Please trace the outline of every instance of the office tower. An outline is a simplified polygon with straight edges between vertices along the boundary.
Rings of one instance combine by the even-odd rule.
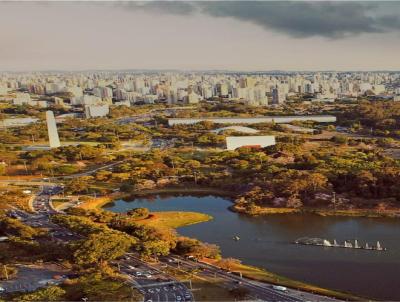
[[[57,130],[57,128],[54,115],[52,111],[46,111],[46,118],[48,133],[49,138],[49,142],[50,148],[57,148],[61,146]]]

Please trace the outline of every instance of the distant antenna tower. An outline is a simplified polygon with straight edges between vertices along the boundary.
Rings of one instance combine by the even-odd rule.
[[[49,142],[50,148],[57,148],[61,146],[58,133],[55,119],[54,114],[52,111],[46,111],[46,118],[48,133],[49,138]]]

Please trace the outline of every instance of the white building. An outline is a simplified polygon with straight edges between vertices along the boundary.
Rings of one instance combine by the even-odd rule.
[[[336,122],[336,117],[332,115],[300,115],[298,116],[275,116],[253,117],[248,118],[246,117],[226,117],[228,118],[223,117],[197,118],[174,118],[168,119],[168,125],[170,126],[186,124],[186,125],[195,124],[204,121],[210,121],[217,124],[245,124],[268,123],[290,123],[294,121],[313,121],[321,123],[331,123]]]
[[[226,137],[226,140],[227,150],[234,150],[241,147],[263,148],[268,146],[275,145],[275,136],[229,136],[231,137]]]
[[[104,117],[105,116],[109,114],[109,105],[105,104],[107,105],[93,105],[85,106],[85,112],[86,118]]]
[[[200,96],[194,92],[192,90],[184,99],[186,103],[191,104],[195,104],[199,103],[200,99]]]
[[[61,146],[58,133],[55,119],[54,114],[52,111],[46,111],[46,119],[48,132],[49,142],[50,148],[57,148]]]
[[[26,126],[30,124],[35,123],[39,121],[40,120],[36,118],[27,117],[23,118],[9,118],[1,120],[0,121],[0,127],[6,127],[4,128],[11,127],[19,127]]]
[[[9,90],[6,85],[4,85],[0,84],[0,95],[4,95],[8,94]]]
[[[27,93],[16,93],[16,97],[13,100],[13,104],[16,105],[22,105],[26,104],[27,105],[31,103],[31,98],[29,94]]]

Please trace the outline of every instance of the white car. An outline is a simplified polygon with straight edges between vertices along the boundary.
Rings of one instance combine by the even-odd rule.
[[[276,285],[272,286],[273,289],[281,291],[287,291],[287,288],[283,286],[279,286]]]
[[[0,287],[0,293],[7,291],[2,287]]]

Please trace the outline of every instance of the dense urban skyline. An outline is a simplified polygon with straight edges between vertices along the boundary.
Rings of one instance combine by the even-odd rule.
[[[198,70],[216,69],[229,70],[400,70],[400,64],[396,56],[400,51],[400,4],[396,2],[262,2],[245,1],[223,2],[193,2],[181,1],[168,3],[152,2],[20,2],[1,2],[0,19],[0,33],[4,47],[0,51],[0,65],[2,70],[74,70],[97,69],[175,69]]]

